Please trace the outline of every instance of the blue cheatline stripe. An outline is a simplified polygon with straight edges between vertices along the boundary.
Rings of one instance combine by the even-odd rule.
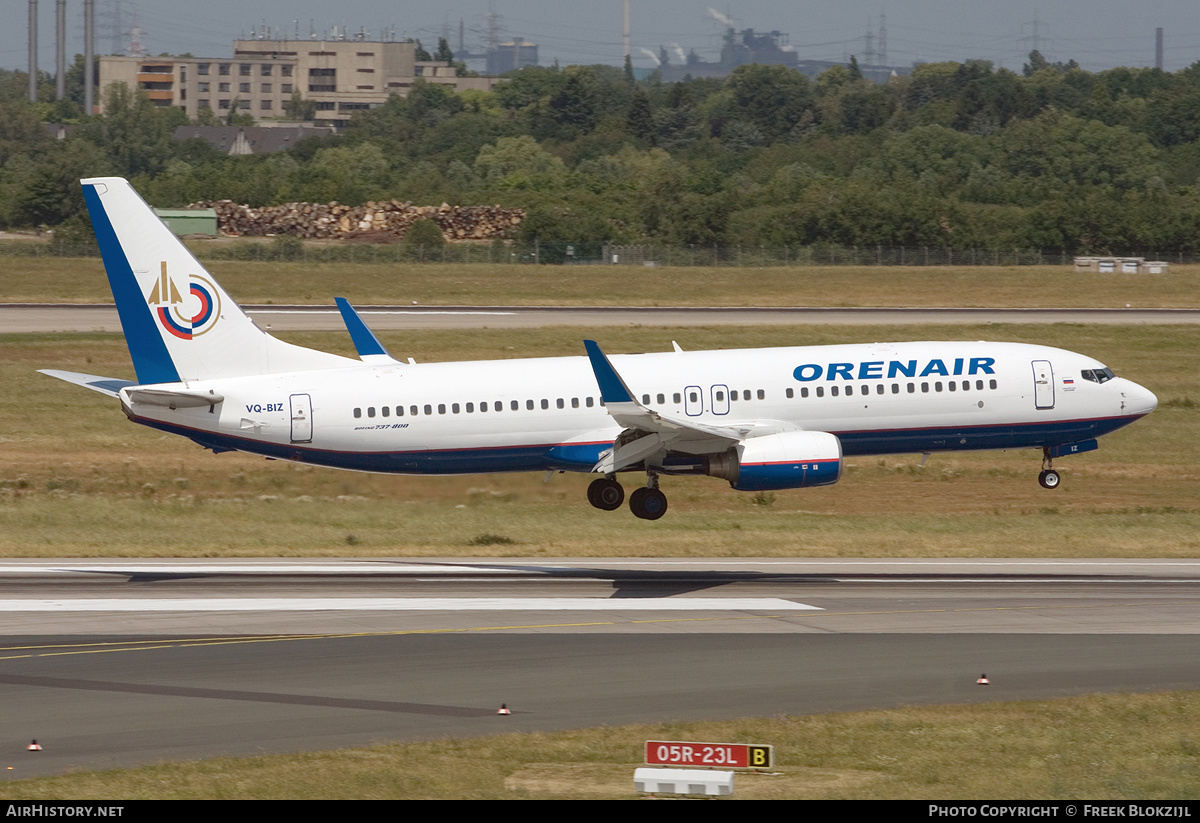
[[[219,451],[236,450],[288,460],[350,470],[421,475],[490,473],[558,469],[587,472],[610,443],[545,444],[483,448],[381,452],[355,452],[328,450],[293,444],[265,443],[242,437],[205,431],[145,418],[135,420],[149,427],[188,437],[202,446]],[[1092,431],[1091,437],[1110,432],[1139,419],[1133,416],[1017,426],[977,427],[969,431],[932,429],[882,432],[839,432],[845,455],[881,454],[1039,447],[1046,445],[1062,445],[1086,439],[1077,435],[1082,430]],[[949,430],[968,438],[968,443],[951,448],[945,445]],[[863,434],[871,435],[871,450],[848,448]],[[838,461],[818,461],[817,474],[834,470]],[[697,460],[695,471],[702,471]]]
[[[360,356],[377,355],[387,355],[388,353],[347,300],[338,296],[335,300],[357,352]]]
[[[621,379],[595,341],[585,339],[584,344],[598,383],[602,399],[607,404],[627,402],[633,402],[633,398]]]
[[[143,384],[180,382],[180,378],[157,326],[150,308],[139,286],[94,184],[82,185],[86,202],[129,350],[139,382]]]

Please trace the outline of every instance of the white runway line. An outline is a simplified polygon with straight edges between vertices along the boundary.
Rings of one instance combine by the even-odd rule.
[[[809,611],[823,609],[776,598],[413,598],[210,598],[148,599],[54,599],[0,600],[0,613],[35,612],[255,612],[281,611],[714,611]]]
[[[508,568],[500,569],[480,568],[462,565],[430,564],[341,563],[335,564],[258,563],[226,564],[217,563],[139,564],[114,563],[110,565],[90,564],[27,566],[0,566],[0,577],[54,574],[176,574],[211,575],[246,574],[263,575],[355,575],[384,574],[390,575],[409,574],[483,574],[510,575],[517,574],[538,575],[545,574],[537,569]]]

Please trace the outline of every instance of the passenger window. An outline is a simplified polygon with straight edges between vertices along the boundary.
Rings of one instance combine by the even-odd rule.
[[[816,389],[816,396],[819,398],[824,396],[824,387],[818,386]]]
[[[565,406],[564,399],[559,397],[556,401],[556,405],[558,409],[563,409]]]
[[[468,413],[474,413],[474,404],[469,402],[465,404],[465,411]]]
[[[433,413],[432,405],[426,404],[424,407],[424,413],[427,415],[432,415]]]
[[[353,417],[357,419],[362,417],[362,412],[361,408],[354,408],[353,413]]]
[[[845,386],[845,392],[848,397],[854,394],[853,384]]]
[[[998,384],[996,380],[992,378],[989,382],[989,384],[991,389],[996,389]]]
[[[526,402],[526,406],[527,410],[534,410],[535,406],[534,400],[528,399]]]
[[[446,405],[444,404],[438,404],[438,413],[444,415],[446,412]]]
[[[718,402],[724,402],[725,396],[723,391],[718,391],[715,395],[715,400]]]
[[[588,396],[585,400],[586,407],[590,408],[594,407],[594,397]]]
[[[689,392],[689,401],[694,403],[698,401],[698,394],[695,392]]]
[[[677,392],[673,394],[673,403],[678,404],[682,402],[682,397],[680,393]]]
[[[404,416],[404,406],[397,406],[395,410],[396,412],[396,416]]]
[[[665,404],[665,395],[659,392],[656,399],[658,404],[661,405]]]
[[[957,390],[957,384],[953,381],[948,381],[947,388],[948,386],[949,391],[953,392]]]
[[[573,397],[571,400],[571,406],[574,410],[580,407],[579,398]]]
[[[911,383],[907,383],[907,392],[910,393],[914,393],[915,391],[915,384]]]
[[[984,384],[982,380],[977,380],[976,383],[976,389],[979,390],[983,390],[984,386]]]
[[[883,395],[885,393],[885,389],[884,384],[877,384],[877,389],[876,393],[879,395]]]
[[[921,390],[924,394],[929,392],[929,382],[921,382]]]
[[[548,399],[542,399],[540,404],[542,409],[545,410],[549,408],[549,403]]]
[[[832,385],[830,389],[831,396],[835,397],[839,396],[839,387],[836,385]]]
[[[792,388],[788,388],[785,392],[787,398],[790,399],[794,397],[794,393]]]
[[[368,418],[374,418],[376,414],[375,407],[368,407],[367,414]]]
[[[765,399],[765,392],[763,389],[759,389],[758,391],[757,389],[757,397],[760,401],[761,400]]]
[[[744,390],[743,393],[743,399],[747,401],[751,399],[751,394],[750,390]]]
[[[900,388],[899,384],[892,384],[891,386],[891,390],[893,394],[896,394],[900,392]]]
[[[801,397],[806,399],[809,395],[809,389],[806,387],[802,387],[801,390]]]
[[[488,402],[484,401],[479,404],[479,411],[482,413],[486,413],[489,408]]]
[[[390,417],[390,407],[381,407],[381,413],[383,417]]]
[[[650,400],[650,394],[643,394],[642,401],[643,405],[649,405],[651,401]]]

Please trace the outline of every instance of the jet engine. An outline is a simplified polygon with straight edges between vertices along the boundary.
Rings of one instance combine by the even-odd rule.
[[[707,457],[705,463],[706,474],[728,480],[732,488],[743,491],[758,491],[831,485],[840,479],[842,464],[841,442],[832,433],[809,431],[793,431],[773,434],[747,439],[722,454]]]

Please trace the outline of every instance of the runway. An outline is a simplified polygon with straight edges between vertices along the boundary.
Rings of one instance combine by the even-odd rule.
[[[492,328],[538,328],[550,326],[586,327],[640,325],[667,326],[760,325],[849,325],[1030,323],[1149,324],[1194,324],[1200,322],[1200,309],[1122,308],[1100,309],[1059,308],[1039,309],[946,308],[676,307],[378,306],[357,307],[368,324],[376,330]],[[28,304],[0,304],[0,330],[11,333],[98,331],[119,332],[121,328],[114,305]],[[260,327],[274,331],[344,330],[345,326],[335,306],[248,306],[243,307]]]
[[[1060,696],[1098,691],[1200,687],[1200,561],[645,559],[431,560],[7,560],[0,563],[0,695],[7,710],[0,738],[9,777],[207,756],[333,748],[375,742],[658,721],[849,710],[900,705]],[[45,747],[34,755],[22,750],[33,737]],[[974,684],[986,671],[992,686]],[[496,716],[502,702],[515,713]]]

